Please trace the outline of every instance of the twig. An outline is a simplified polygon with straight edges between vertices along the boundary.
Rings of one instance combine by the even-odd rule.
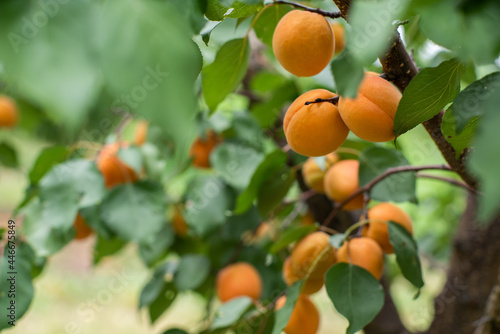
[[[296,3],[286,1],[276,0],[272,2],[275,4],[279,5],[281,4],[293,6],[293,7],[303,9],[307,11],[319,14],[323,16],[328,17],[334,19],[342,17],[342,14],[339,12],[329,12],[322,10],[318,8],[314,8],[303,5]]]
[[[325,99],[319,98],[318,98],[313,101],[309,101],[305,102],[305,105],[308,105],[316,103],[329,102],[335,105],[337,105],[339,100],[339,96],[335,96],[335,97]]]
[[[440,180],[457,186],[462,187],[474,193],[479,194],[479,192],[465,183],[451,178],[449,178],[438,176],[427,174],[417,173],[417,177],[427,178],[431,179]]]
[[[322,225],[327,226],[337,214],[341,211],[344,206],[360,194],[365,192],[369,194],[372,188],[377,184],[389,176],[397,173],[406,172],[417,172],[423,170],[445,170],[452,171],[451,167],[447,165],[426,165],[422,166],[403,166],[391,168],[387,169],[386,171],[375,178],[364,186],[359,188],[345,199],[345,200],[337,204],[330,214],[327,218]]]

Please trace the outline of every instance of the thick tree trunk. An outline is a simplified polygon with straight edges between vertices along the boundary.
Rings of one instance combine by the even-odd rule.
[[[498,273],[500,266],[500,219],[496,219],[487,226],[479,226],[476,220],[477,206],[477,197],[469,194],[467,208],[462,218],[454,241],[449,271],[445,286],[441,293],[435,300],[435,318],[427,334],[466,334],[473,333],[483,318],[488,298],[493,288],[498,282]],[[490,333],[500,333],[499,329],[493,329]]]

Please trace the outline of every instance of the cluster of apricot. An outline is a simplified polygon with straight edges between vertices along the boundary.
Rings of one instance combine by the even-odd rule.
[[[366,72],[358,90],[356,98],[339,97],[334,93],[324,89],[317,89],[306,92],[300,96],[291,104],[286,113],[283,124],[285,135],[289,145],[295,152],[307,156],[322,156],[339,148],[344,142],[350,130],[356,135],[362,139],[373,142],[384,142],[394,139],[393,126],[394,117],[401,97],[399,90],[389,82],[383,79],[373,72]],[[306,11],[294,10],[285,15],[278,24],[273,36],[273,50],[276,57],[282,66],[291,73],[297,76],[311,76],[317,74],[327,66],[334,52],[335,44],[332,27],[324,17],[319,14]]]

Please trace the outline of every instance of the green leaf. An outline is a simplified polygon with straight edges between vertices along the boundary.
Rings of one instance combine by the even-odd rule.
[[[397,110],[394,121],[394,132],[396,137],[408,131],[421,123],[430,119],[440,112],[443,108],[456,97],[460,90],[460,80],[466,69],[465,65],[456,59],[452,59],[442,63],[438,66],[433,68],[424,68],[411,80],[402,97]]]
[[[212,21],[221,21],[227,18],[238,18],[247,17],[257,12],[263,7],[263,0],[208,0],[208,3],[206,13],[207,18]]]
[[[478,63],[493,62],[498,56],[498,52],[500,48],[500,31],[495,28],[499,25],[497,18],[500,14],[500,8],[497,1],[483,1],[480,3],[475,3],[472,8],[466,8],[466,5],[460,3],[454,0],[442,0],[440,1],[413,1],[412,6],[419,15],[420,19],[420,26],[422,31],[425,35],[436,43],[452,50],[462,58],[466,60],[473,59]],[[443,20],[443,13],[446,13],[446,20]]]
[[[345,236],[346,237],[344,233],[339,233],[330,236],[330,241],[329,239],[330,245],[332,245],[335,249],[339,249],[341,247],[345,240]]]
[[[174,164],[177,168],[187,160],[189,147],[195,135],[196,127],[195,115],[197,111],[197,102],[194,83],[201,70],[202,63],[200,50],[192,40],[192,30],[184,17],[173,6],[170,1],[108,0],[98,4],[98,14],[94,37],[98,46],[103,78],[111,94],[115,98],[111,106],[113,111],[137,113],[160,128],[173,140],[179,160]]]
[[[0,324],[0,330],[8,328],[18,324],[18,320],[23,316],[28,309],[34,296],[34,290],[32,280],[32,271],[33,267],[32,263],[34,256],[33,252],[27,244],[23,242],[16,241],[5,245],[4,251],[0,267],[1,278],[0,283],[0,306],[3,312],[3,318]]]
[[[155,264],[155,262],[162,258],[162,256],[167,253],[168,248],[174,243],[175,234],[170,224],[164,224],[162,228],[159,233],[155,235],[154,239],[151,243],[147,244],[139,244],[139,252],[141,257],[148,266],[151,266]]]
[[[140,175],[143,167],[143,159],[141,151],[138,147],[134,146],[125,148],[123,147],[119,148],[118,155],[119,159],[124,163],[129,166],[135,171],[137,175]]]
[[[296,172],[292,169],[284,166],[281,170],[272,174],[268,182],[267,182],[260,188],[258,196],[258,206],[259,212],[262,216],[266,216],[279,204],[280,204],[296,180]]]
[[[317,230],[317,228],[314,224],[309,226],[302,226],[292,227],[288,228],[272,246],[270,249],[270,253],[276,253],[290,244],[301,239],[312,232]]]
[[[37,184],[42,177],[54,166],[65,161],[68,157],[70,153],[70,150],[64,146],[53,146],[42,150],[32,168],[29,175],[30,181],[33,185]]]
[[[183,330],[179,329],[170,329],[166,331],[162,334],[189,334]]]
[[[173,283],[169,282],[170,283],[165,284],[162,290],[156,299],[149,306],[149,314],[151,322],[154,323],[172,304],[175,300],[178,294]]]
[[[207,21],[204,17],[204,12],[206,9],[206,0],[194,0],[190,1],[180,0],[170,0],[170,2],[175,8],[183,18],[183,20],[187,21],[192,30],[192,33],[196,35],[200,32],[207,22]]]
[[[252,299],[248,297],[237,297],[239,298],[234,298],[227,302],[223,304],[217,309],[214,320],[211,326],[212,329],[225,328],[230,326],[237,322],[253,305]]]
[[[6,167],[15,168],[19,167],[18,163],[17,154],[15,150],[9,144],[5,143],[0,143],[0,165],[2,165]]]
[[[12,81],[28,100],[37,105],[56,123],[61,125],[73,137],[93,105],[102,86],[100,80],[99,67],[95,60],[95,49],[92,43],[93,30],[91,25],[93,9],[86,0],[76,0],[61,4],[56,2],[51,5],[44,2],[0,2],[0,30],[4,37],[0,41],[0,48],[2,52],[2,61],[8,81]]]
[[[219,103],[223,101],[226,96],[234,90],[243,78],[246,72],[250,56],[250,46],[247,39],[235,39],[224,44],[219,50],[213,63],[204,68],[202,72],[202,87],[205,100],[209,108],[214,111]]]
[[[482,194],[480,198],[479,213],[479,217],[481,221],[486,222],[494,216],[498,211],[498,204],[500,201],[500,187],[497,186],[500,184],[500,175],[498,172],[498,166],[500,166],[500,145],[498,145],[498,130],[500,126],[500,113],[498,113],[498,107],[500,104],[500,95],[496,93],[491,95],[487,100],[482,103],[483,116],[473,143],[474,150],[471,152],[468,164],[472,173],[480,180]]]
[[[210,157],[211,165],[220,177],[228,184],[238,190],[242,191],[247,188],[255,171],[263,159],[262,154],[250,147],[233,143],[222,143],[215,148]]]
[[[416,242],[404,227],[394,222],[390,221],[388,225],[389,235],[390,241],[394,248],[394,252],[396,255],[396,259],[404,277],[408,279],[413,285],[420,289],[424,285],[420,261],[418,255],[418,250]]]
[[[94,162],[82,159],[77,160],[71,160],[55,166],[40,180],[40,190],[42,194],[44,189],[57,185],[61,185],[61,187],[66,187],[76,193],[80,197],[79,202],[79,207],[88,207],[99,203],[103,198],[106,191],[102,175],[97,168]]]
[[[285,327],[288,323],[293,310],[298,299],[305,280],[300,280],[287,289],[285,305],[277,311],[275,324],[273,329],[272,334],[280,334]]]
[[[459,158],[464,149],[469,148],[476,131],[479,121],[479,117],[475,117],[469,120],[460,134],[457,134],[456,127],[456,123],[453,111],[449,108],[445,113],[442,120],[441,126],[441,130],[446,140],[454,147],[456,159],[460,159]]]
[[[500,87],[500,72],[494,72],[474,82],[461,92],[455,99],[450,109],[456,122],[456,131],[459,135],[469,123],[472,120],[483,115],[484,109],[483,104],[490,98],[492,94],[499,93],[495,91]]]
[[[231,209],[233,204],[232,197],[233,195],[229,188],[220,178],[207,176],[199,176],[190,183],[186,196],[186,209],[183,215],[191,230],[198,234],[204,235],[214,229],[221,225],[226,221],[227,217],[226,213]]]
[[[287,102],[293,101],[298,95],[297,87],[293,81],[286,81],[285,83],[278,87],[270,93],[271,95],[270,99],[266,101],[254,104],[251,109],[252,114],[258,121],[261,127],[266,129],[271,128],[282,114],[283,109]]]
[[[151,279],[144,287],[141,292],[139,299],[139,304],[138,308],[141,309],[150,305],[159,297],[163,290],[166,283],[165,280],[165,275],[175,269],[171,262],[165,262],[156,268]]]
[[[237,200],[237,205],[235,211],[236,214],[240,214],[248,210],[258,195],[261,188],[265,182],[269,181],[270,176],[281,170],[286,163],[287,155],[280,149],[276,149],[267,155],[257,168],[251,177],[249,185],[239,196]]]
[[[190,290],[195,289],[203,283],[207,277],[210,271],[210,260],[206,256],[197,254],[186,254],[181,259],[174,277],[174,282],[178,290]]]
[[[362,268],[348,263],[337,263],[327,272],[325,286],[329,297],[334,304],[337,311],[343,315],[350,323],[345,334],[353,334],[360,330],[370,323],[379,312],[384,304],[384,293],[379,281],[372,276],[369,272]]]
[[[272,48],[272,40],[275,28],[282,17],[292,10],[293,10],[293,7],[286,5],[274,5],[266,8],[261,12],[259,17],[255,23],[254,28],[257,37],[261,39],[263,43]]]
[[[409,2],[408,0],[400,1],[396,4],[391,0],[381,0],[377,1],[356,1],[352,3],[349,14],[351,28],[348,32],[347,37],[347,43],[353,55],[361,65],[370,65],[382,54],[388,49],[392,39],[391,37],[394,33],[396,29],[392,24],[394,20],[398,19],[405,10]]]
[[[108,193],[101,206],[101,217],[108,228],[114,232],[121,238],[125,240],[148,244],[152,242],[161,230],[166,221],[165,213],[167,200],[163,188],[158,184],[147,181],[141,181],[131,184],[125,184],[114,188]]]
[[[363,78],[364,74],[363,67],[355,61],[347,48],[345,48],[343,52],[331,62],[331,70],[335,80],[335,84],[337,92],[341,96],[353,98],[357,95],[358,88]]]
[[[94,248],[94,264],[99,263],[104,257],[112,255],[116,253],[122,249],[126,244],[126,242],[116,237],[108,239],[104,237],[100,234],[97,235],[97,240],[96,244]]]
[[[401,166],[411,165],[402,154],[401,151],[374,146],[363,150],[359,158],[360,165],[359,170],[359,182],[362,187],[383,173],[389,168]],[[416,177],[414,172],[406,172],[404,173],[396,173],[384,179],[373,187],[370,194],[371,198],[380,201],[395,201],[399,202],[404,201],[416,202]]]

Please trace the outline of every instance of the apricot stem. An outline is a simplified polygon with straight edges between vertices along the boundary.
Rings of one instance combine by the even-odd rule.
[[[335,97],[325,99],[319,98],[318,98],[313,101],[309,101],[305,102],[305,105],[308,105],[316,103],[329,102],[335,105],[337,105],[339,100],[339,96],[335,96]]]
[[[377,184],[386,178],[393,174],[404,172],[416,172],[424,170],[442,170],[453,171],[449,165],[433,165],[413,166],[404,166],[389,168],[384,172],[362,187],[359,188],[345,199],[345,200],[337,204],[323,223],[322,226],[328,226],[334,217],[341,211],[344,206],[360,194],[365,192],[369,194],[372,188]]]
[[[281,4],[293,6],[293,7],[298,8],[311,12],[319,14],[325,17],[328,17],[333,19],[342,17],[342,16],[340,12],[329,12],[322,10],[318,8],[314,8],[306,6],[300,4],[287,1],[275,0],[272,4],[280,5]]]

